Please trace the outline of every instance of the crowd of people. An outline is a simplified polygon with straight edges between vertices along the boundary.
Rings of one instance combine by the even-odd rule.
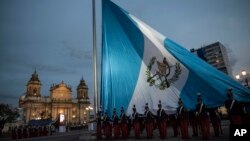
[[[208,108],[206,104],[203,102],[202,97],[199,92],[197,95],[197,102],[195,110],[189,111],[185,108],[181,99],[179,99],[178,104],[179,105],[176,110],[176,114],[168,115],[162,107],[161,101],[159,101],[158,108],[156,116],[151,112],[147,103],[145,106],[145,110],[144,114],[139,114],[136,110],[136,105],[132,107],[133,112],[130,116],[126,116],[123,107],[121,107],[121,113],[118,117],[116,110],[117,109],[113,109],[113,114],[111,118],[106,110],[103,116],[100,110],[97,115],[97,139],[103,139],[101,138],[110,139],[113,137],[115,139],[127,139],[129,135],[131,129],[133,129],[134,134],[134,138],[139,139],[141,138],[141,134],[145,128],[146,134],[148,139],[152,139],[155,128],[159,130],[159,134],[161,139],[166,139],[168,131],[167,132],[168,127],[172,127],[175,138],[180,135],[182,139],[190,139],[189,126],[191,126],[192,132],[192,136],[197,136],[201,135],[202,139],[206,140],[211,138],[210,131],[210,124],[211,122],[214,132],[214,136],[220,136],[223,132],[221,126],[221,117],[219,113],[217,108]],[[243,124],[244,107],[236,100],[233,97],[232,89],[228,89],[227,94],[228,98],[225,102],[225,106],[228,111],[230,122],[232,124]]]
[[[13,140],[18,139],[32,138],[35,137],[47,136],[52,134],[52,130],[51,126],[22,126],[18,127],[13,127],[11,130],[11,136]]]

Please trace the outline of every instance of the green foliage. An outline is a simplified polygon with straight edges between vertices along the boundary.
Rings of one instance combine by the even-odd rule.
[[[0,117],[1,119],[4,118],[6,119],[6,122],[12,122],[16,120],[19,116],[18,110],[17,108],[13,108],[7,104],[0,104]]]

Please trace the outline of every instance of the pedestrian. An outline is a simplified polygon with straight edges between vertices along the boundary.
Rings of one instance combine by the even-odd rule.
[[[140,139],[140,133],[141,135],[140,130],[140,122],[139,115],[136,111],[136,108],[134,104],[133,106],[133,112],[131,116],[131,119],[134,131],[135,137],[136,139]]]
[[[162,109],[162,105],[160,100],[159,102],[158,107],[159,108],[157,112],[158,125],[160,136],[161,139],[165,139],[167,136],[167,115],[164,109]]]
[[[202,139],[209,139],[210,137],[210,127],[209,112],[207,111],[207,107],[203,102],[201,96],[201,95],[199,92],[197,95],[197,99],[198,103],[196,105],[196,114],[198,117],[200,121],[201,125]]]
[[[153,137],[153,127],[154,129],[153,124],[153,116],[151,112],[149,110],[148,103],[146,103],[144,115],[145,117],[145,125],[147,134],[147,138],[150,139],[154,138]]]
[[[177,109],[177,117],[179,121],[180,125],[180,128],[182,139],[189,139],[188,127],[189,121],[188,113],[187,109],[183,106],[183,103],[181,99],[179,99],[178,103],[179,107]]]

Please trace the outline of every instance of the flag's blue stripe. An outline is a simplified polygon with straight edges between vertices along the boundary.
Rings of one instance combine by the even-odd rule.
[[[103,1],[103,10],[102,14],[103,24],[102,28],[103,32],[102,47],[102,65],[101,96],[102,94],[101,102],[103,110],[108,110],[109,114],[111,114],[113,108],[121,109],[119,108],[123,105],[126,110],[133,94],[137,81],[139,75],[144,48],[144,40],[143,35],[136,25],[125,12],[113,3],[109,1]],[[117,109],[118,115],[120,110]]]
[[[224,102],[226,99],[226,92],[229,87],[233,88],[233,92],[235,93],[235,98],[240,101],[250,102],[250,90],[244,87],[228,76],[227,75],[208,64],[191,53],[183,47],[168,39],[165,39],[164,44],[165,48],[178,60],[189,70],[189,75],[186,84],[182,90],[180,95],[184,102],[185,106],[190,109],[194,109],[196,103],[197,98],[197,94],[199,91],[202,95],[202,98],[205,104],[206,104],[210,107],[216,107],[224,104]]]

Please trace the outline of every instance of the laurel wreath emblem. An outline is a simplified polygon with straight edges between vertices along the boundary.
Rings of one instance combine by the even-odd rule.
[[[178,80],[181,74],[181,70],[180,63],[177,62],[174,67],[175,67],[175,71],[173,76],[172,77],[168,79],[167,76],[167,74],[164,78],[163,76],[164,80],[159,80],[162,81],[158,84],[156,84],[157,79],[154,77],[158,75],[156,74],[151,74],[151,70],[156,61],[156,57],[152,57],[147,67],[146,73],[147,79],[148,84],[149,82],[149,86],[154,86],[160,89],[161,90],[166,90],[164,89],[169,88],[171,83],[173,83]]]

